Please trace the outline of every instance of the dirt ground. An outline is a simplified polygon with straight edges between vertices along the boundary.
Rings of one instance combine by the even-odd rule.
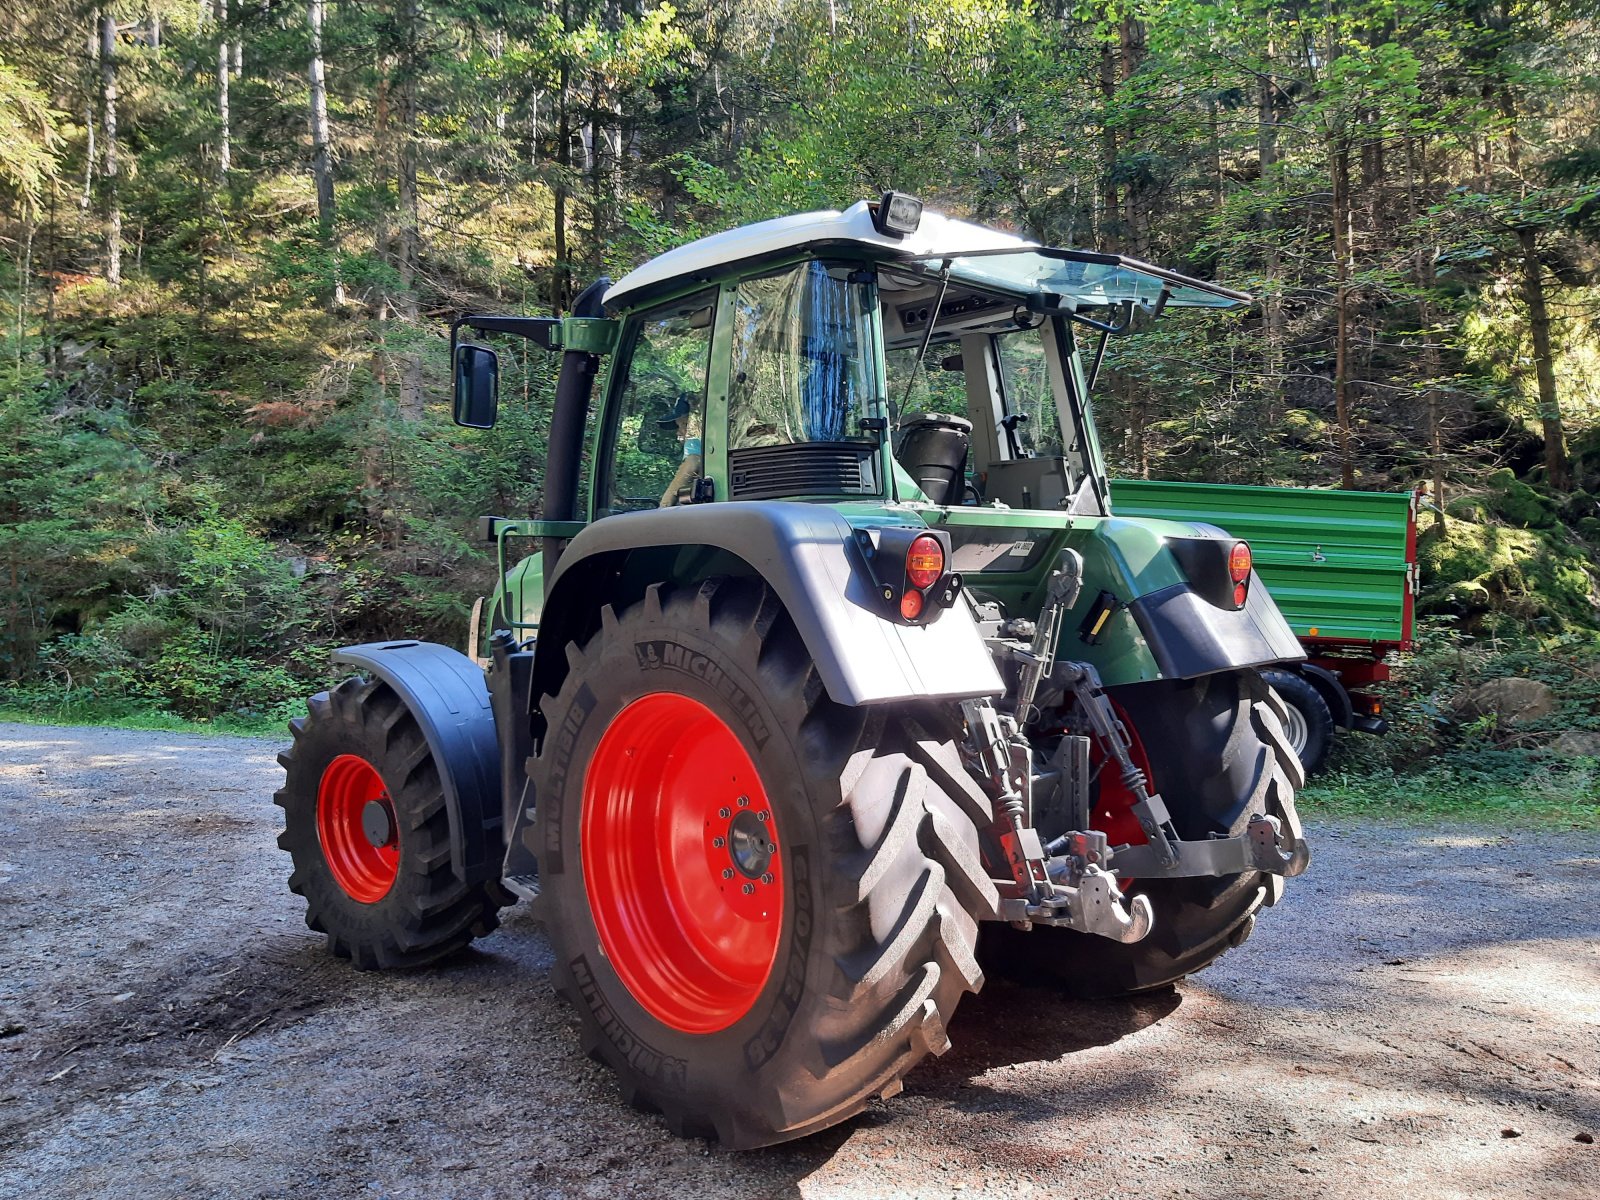
[[[519,907],[498,932],[449,967],[402,975],[359,974],[330,957],[284,886],[288,857],[276,849],[276,743],[249,739],[0,725],[0,1197],[607,1197],[1282,1197],[1600,1198],[1600,835],[1459,828],[1432,830],[1311,823],[1315,862],[1244,946],[1170,994],[1094,1006],[996,980],[961,1008],[950,1030],[955,1049],[912,1072],[904,1092],[836,1130],[774,1150],[741,1154],[681,1139],[621,1103],[608,1073],[578,1052],[574,1018],[547,986],[548,943]]]

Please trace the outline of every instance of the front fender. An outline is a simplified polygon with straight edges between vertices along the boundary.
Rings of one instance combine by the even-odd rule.
[[[440,775],[449,824],[452,873],[469,886],[499,875],[502,831],[500,759],[495,722],[482,669],[458,651],[442,645],[410,641],[355,645],[334,651],[333,662],[359,668],[393,688],[423,731]]]
[[[965,698],[1001,695],[1003,684],[966,605],[958,604],[925,625],[902,625],[884,617],[851,525],[829,506],[783,502],[732,502],[701,506],[685,506],[613,516],[589,525],[570,542],[549,585],[541,620],[534,667],[536,694],[555,692],[566,669],[565,644],[585,638],[598,624],[603,605],[633,602],[653,582],[693,582],[713,574],[743,574],[763,578],[787,609],[831,699],[850,706],[912,700]]]

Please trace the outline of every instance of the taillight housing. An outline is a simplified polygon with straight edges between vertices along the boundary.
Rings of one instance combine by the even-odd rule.
[[[1228,560],[1229,577],[1233,585],[1232,597],[1235,608],[1242,609],[1247,603],[1250,577],[1253,566],[1253,554],[1247,542],[1237,541],[1231,548]]]
[[[951,554],[950,534],[946,531],[915,528],[890,527],[858,530],[855,536],[872,574],[875,589],[890,617],[902,624],[924,625],[955,603],[962,587],[962,579],[959,573],[948,570]]]
[[[1167,537],[1166,543],[1193,590],[1209,604],[1224,610],[1240,610],[1246,606],[1253,577],[1253,552],[1248,542],[1225,536]]]

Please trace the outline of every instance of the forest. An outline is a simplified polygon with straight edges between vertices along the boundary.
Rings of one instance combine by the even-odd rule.
[[[560,314],[582,286],[694,237],[767,216],[845,205],[895,187],[943,210],[1053,244],[1121,252],[1253,292],[1258,302],[1234,317],[1174,318],[1112,346],[1097,403],[1116,475],[1425,492],[1422,644],[1396,685],[1394,734],[1351,740],[1327,786],[1352,804],[1381,803],[1400,771],[1443,798],[1503,794],[1522,807],[1596,801],[1595,759],[1553,756],[1554,734],[1600,730],[1600,17],[1589,0],[751,0],[507,0],[13,1],[0,21],[0,709],[32,719],[150,719],[276,729],[328,675],[330,646],[402,634],[457,643],[495,568],[470,531],[478,514],[538,515],[553,371],[538,357],[517,362],[495,432],[459,430],[448,417],[447,325],[465,310]],[[1513,673],[1556,685],[1560,711],[1515,729],[1459,715],[1454,699],[1467,684]]]

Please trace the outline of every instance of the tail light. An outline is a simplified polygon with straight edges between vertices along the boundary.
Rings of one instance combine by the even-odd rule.
[[[1253,554],[1247,542],[1239,541],[1234,544],[1229,554],[1228,565],[1230,579],[1233,585],[1233,600],[1235,608],[1243,608],[1247,602],[1249,580],[1253,565]]]
[[[925,624],[954,604],[962,586],[962,576],[947,569],[950,556],[950,535],[946,531],[909,528],[858,529],[856,538],[871,570],[876,591],[893,615],[904,623]]]

